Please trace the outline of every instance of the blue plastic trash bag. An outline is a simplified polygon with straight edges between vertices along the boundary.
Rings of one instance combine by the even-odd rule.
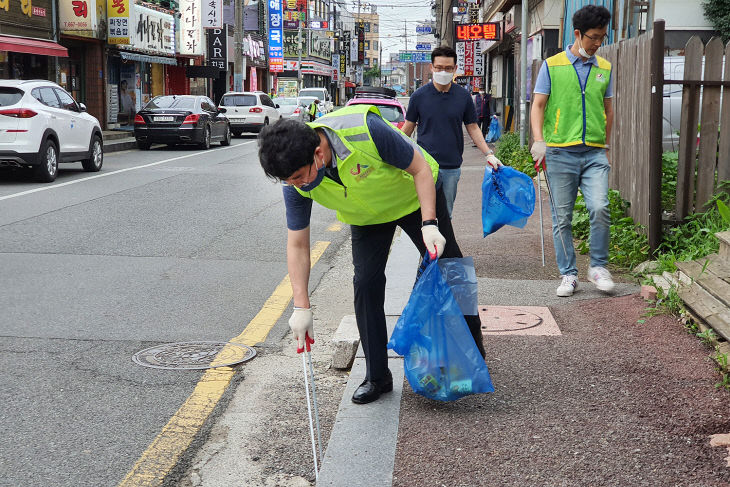
[[[488,369],[476,345],[459,306],[436,261],[429,261],[424,257],[425,268],[417,282],[392,334],[388,347],[403,355],[405,375],[414,392],[431,399],[442,401],[452,401],[471,394],[494,392]]]
[[[527,175],[508,166],[504,166],[495,172],[487,165],[485,172],[482,187],[482,211],[483,233],[485,237],[507,224],[520,228],[524,227],[529,216],[533,213],[535,205],[535,191],[532,179]]]
[[[491,143],[498,141],[501,136],[502,132],[501,124],[496,116],[492,116],[489,127],[488,132],[485,138],[486,142]]]

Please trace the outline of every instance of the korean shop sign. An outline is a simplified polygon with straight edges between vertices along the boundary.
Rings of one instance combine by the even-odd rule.
[[[207,32],[207,55],[208,65],[217,67],[223,70],[227,70],[228,65],[228,61],[227,57],[228,51],[227,43],[228,39],[226,29],[209,29]]]
[[[61,30],[66,32],[91,31],[96,31],[98,23],[97,20],[97,0],[73,0],[71,1],[59,2],[59,13]]]
[[[136,4],[134,14],[134,31],[132,36],[133,42],[133,47],[141,50],[168,55],[175,55],[174,17],[168,14],[144,7]]]
[[[223,25],[223,0],[202,0],[202,17],[203,27],[207,29],[221,29]]]
[[[321,35],[313,31],[310,31],[310,56],[315,57],[329,61],[331,61],[331,40],[325,35]]]
[[[179,53],[185,55],[203,55],[203,43],[202,38],[203,26],[201,5],[200,0],[179,0],[179,7],[181,16],[180,21],[180,40]]]
[[[0,24],[4,24],[0,32],[6,34],[42,38],[51,38],[53,11],[51,5],[52,0],[0,0]]]
[[[132,31],[132,14],[131,9],[133,5],[130,0],[108,0],[107,7],[108,28],[107,41],[110,44],[130,44]]]
[[[269,68],[270,72],[283,72],[283,39],[282,0],[269,0],[268,5],[269,14],[268,15],[269,37]]]

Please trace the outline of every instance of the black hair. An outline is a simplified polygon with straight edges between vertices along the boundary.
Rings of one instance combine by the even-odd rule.
[[[288,179],[292,174],[302,167],[312,164],[316,147],[320,144],[320,138],[316,131],[304,123],[291,119],[281,119],[274,124],[264,127],[258,136],[259,156],[260,163],[267,177],[277,181]]]
[[[458,61],[458,60],[456,51],[452,48],[448,46],[442,45],[433,50],[431,54],[431,61],[433,65],[436,57],[450,57],[454,59],[455,65]]]
[[[585,34],[588,30],[596,28],[600,29],[607,26],[611,18],[611,13],[603,6],[589,4],[576,11],[572,18],[573,27],[581,32],[581,34]]]

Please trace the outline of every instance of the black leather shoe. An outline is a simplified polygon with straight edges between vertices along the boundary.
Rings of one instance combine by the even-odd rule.
[[[364,380],[356,390],[352,397],[352,402],[358,404],[366,404],[377,400],[381,394],[393,391],[393,382],[391,373],[388,371],[387,377],[379,381]]]

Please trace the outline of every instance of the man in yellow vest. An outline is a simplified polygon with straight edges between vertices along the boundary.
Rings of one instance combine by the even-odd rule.
[[[588,5],[575,12],[572,18],[575,40],[566,50],[545,60],[539,72],[532,102],[530,123],[534,141],[531,151],[537,169],[544,168],[551,188],[554,205],[552,209],[553,238],[557,263],[562,279],[557,289],[557,296],[571,296],[578,285],[576,259],[572,235],[572,216],[578,189],[582,192],[590,217],[590,266],[586,277],[601,291],[610,292],[614,286],[611,274],[606,268],[608,260],[610,215],[608,207],[609,147],[608,143],[613,119],[612,96],[612,71],[610,62],[594,54],[607,38],[607,30],[611,15],[604,6]]]
[[[315,120],[318,109],[319,99],[315,98],[311,104],[310,105],[309,110],[310,122]]]
[[[369,105],[351,105],[306,124],[284,119],[264,129],[259,137],[259,159],[265,173],[272,179],[286,183],[283,187],[288,231],[287,248],[288,269],[293,292],[294,310],[289,322],[300,353],[313,342],[313,314],[310,306],[308,286],[310,267],[310,217],[313,200],[336,211],[339,220],[350,225],[353,254],[355,311],[366,362],[366,378],[352,396],[352,402],[362,404],[374,401],[383,393],[390,392],[393,386],[387,355],[387,333],[384,309],[386,263],[396,227],[402,228],[423,255],[427,251],[434,257],[462,257],[454,236],[443,191],[438,183],[438,163],[408,137],[382,118],[376,107]],[[464,316],[482,356],[484,352],[479,316]]]

